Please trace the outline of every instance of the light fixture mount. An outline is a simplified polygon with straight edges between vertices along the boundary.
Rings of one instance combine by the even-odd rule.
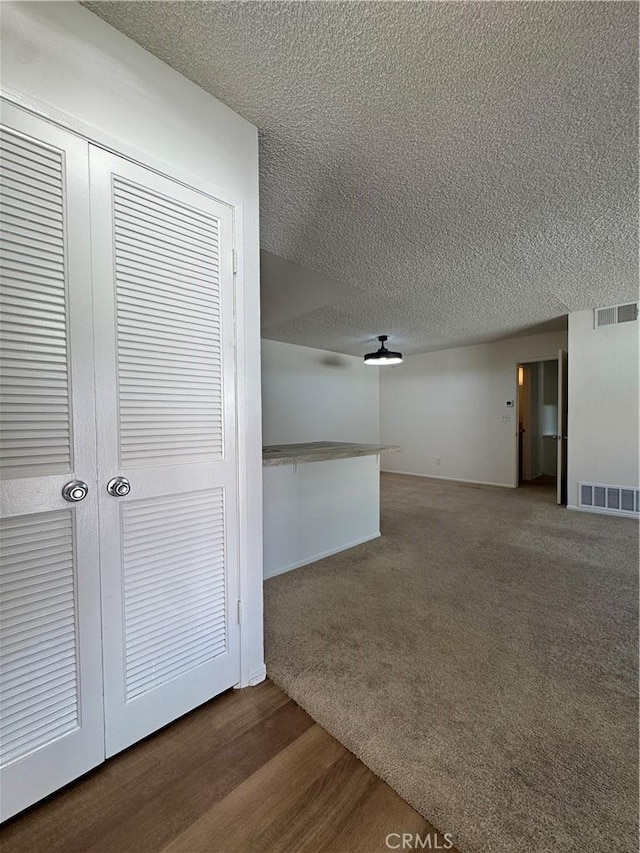
[[[378,338],[381,344],[380,349],[371,353],[365,354],[364,359],[365,364],[377,365],[377,366],[398,364],[402,362],[402,354],[398,352],[389,351],[385,346],[385,342],[389,337],[386,335],[379,335]]]

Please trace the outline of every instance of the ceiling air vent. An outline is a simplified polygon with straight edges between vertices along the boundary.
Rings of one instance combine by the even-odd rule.
[[[594,328],[601,328],[627,322],[638,320],[638,303],[634,302],[626,304],[597,309],[594,310]]]

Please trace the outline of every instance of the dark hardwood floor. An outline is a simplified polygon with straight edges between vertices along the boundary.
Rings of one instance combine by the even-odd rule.
[[[60,792],[8,822],[0,830],[0,847],[4,853],[175,853],[221,853],[318,851],[375,853],[395,849],[454,849],[416,812],[272,683],[268,682],[242,691],[229,691],[114,758]],[[401,834],[419,835],[421,846],[401,848]]]

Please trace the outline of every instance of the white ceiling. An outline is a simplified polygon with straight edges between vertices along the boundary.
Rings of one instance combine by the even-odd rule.
[[[260,129],[261,183],[261,243],[264,250],[355,289],[336,305],[325,305],[268,326],[269,338],[361,355],[381,332],[389,334],[389,345],[408,354],[503,337],[576,310],[637,299],[637,78],[638,4],[634,2],[90,2],[87,7],[252,122]]]

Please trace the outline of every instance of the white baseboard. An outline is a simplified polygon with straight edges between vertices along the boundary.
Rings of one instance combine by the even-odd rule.
[[[638,520],[639,517],[637,513],[605,508],[595,507],[590,507],[571,505],[567,505],[566,509],[582,512],[628,518],[634,519]]]
[[[265,580],[307,565],[317,561],[373,540],[381,536],[379,531],[371,535],[359,539],[305,558],[303,560],[278,568],[265,571],[264,576]]]
[[[249,681],[249,686],[254,686],[260,683],[266,679],[266,665],[263,664],[259,669],[254,671],[251,675]]]
[[[402,475],[447,481],[466,484],[481,485],[503,488],[508,488],[512,489],[517,487],[515,485],[484,481],[473,480],[424,474],[388,469],[382,469],[381,473],[401,474]]]
[[[266,666],[263,662],[261,666],[251,672],[248,681],[245,683],[240,682],[235,685],[233,689],[244,689],[251,686],[255,686],[265,680],[267,675],[266,670]]]

